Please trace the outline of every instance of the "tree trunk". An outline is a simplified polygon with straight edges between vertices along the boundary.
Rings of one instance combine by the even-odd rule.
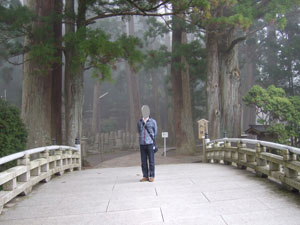
[[[56,54],[57,59],[58,63],[53,64],[52,87],[52,100],[51,104],[52,108],[51,117],[51,137],[55,139],[57,144],[62,145],[62,62],[62,45],[62,22],[61,18],[62,10],[62,0],[55,1],[54,9],[56,16],[54,23],[54,33],[55,43],[57,47]]]
[[[138,80],[136,73],[130,66],[127,61],[126,63],[125,61],[126,74],[126,78],[128,87],[129,109],[129,131],[132,137],[131,139],[130,148],[134,148],[134,144],[136,141],[137,135],[136,137],[137,129],[137,122],[140,118],[141,113],[140,98]],[[127,33],[132,36],[134,36],[134,21],[133,17],[131,17],[128,25],[129,29],[128,28],[129,32],[127,32],[127,28],[126,23],[127,22],[123,21],[123,33],[127,35]]]
[[[255,83],[255,73],[254,75],[255,66],[253,62],[253,51],[255,51],[254,46],[252,45],[246,45],[245,52],[246,58],[246,62],[242,71],[243,71],[244,76],[241,77],[242,81],[241,86],[241,93],[243,97],[251,88]],[[255,107],[246,106],[243,102],[242,107],[242,131],[244,131],[248,129],[250,124],[255,124],[256,122],[256,118]]]
[[[140,119],[141,111],[140,97],[139,86],[138,78],[136,72],[132,67],[131,69],[131,77],[130,75],[131,80],[132,88],[131,90],[133,99],[134,107],[134,114],[135,118],[134,125],[135,123],[134,129],[134,133],[132,134],[136,134],[137,133],[136,126],[137,121]],[[129,35],[134,36],[135,36],[134,23],[134,17],[132,16],[130,17],[129,26]]]
[[[183,146],[184,139],[184,135],[181,122],[182,110],[183,103],[182,94],[182,80],[180,66],[181,61],[181,57],[178,53],[178,48],[182,41],[182,29],[180,26],[180,22],[174,15],[172,19],[173,21],[172,44],[172,54],[171,69],[173,100],[173,114],[176,144],[176,151],[181,152],[183,152],[182,148]]]
[[[153,101],[153,105],[154,107],[153,112],[152,114],[157,123],[158,127],[158,138],[157,136],[159,143],[161,140],[161,135],[159,135],[161,132],[162,126],[160,112],[159,94],[158,89],[159,89],[158,84],[158,77],[156,73],[152,71],[151,73],[152,81],[152,85]]]
[[[22,117],[28,131],[28,139],[27,148],[30,148],[47,145],[51,144],[51,101],[52,79],[52,71],[46,68],[41,68],[41,65],[37,65],[33,60],[30,60],[29,54],[24,54],[24,72],[22,94]],[[50,15],[53,11],[53,1],[31,0],[27,0],[23,2],[33,11],[39,16],[38,21],[32,24],[33,29],[43,26],[43,23],[40,19],[40,17]],[[25,37],[25,45],[30,44],[34,44],[35,40]]]
[[[172,41],[172,53],[171,72],[172,80],[173,98],[174,104],[173,104],[175,128],[176,140],[176,151],[181,154],[189,154],[194,152],[195,144],[193,127],[191,107],[190,85],[189,70],[187,62],[185,58],[178,50],[181,44],[187,44],[187,39],[186,34],[182,25],[183,21],[177,17],[173,16],[172,20],[173,24]]]
[[[220,79],[221,83],[220,87],[221,101],[221,128],[220,132],[226,133],[226,137],[238,138],[241,134],[241,93],[240,86],[241,88],[240,76],[241,76],[239,68],[238,55],[238,49],[236,44],[229,52],[227,51],[234,37],[233,30],[220,38],[221,44],[221,50],[219,55],[220,71]]]
[[[100,84],[97,80],[94,86],[93,103],[92,125],[91,123],[92,130],[92,134],[96,135],[99,131],[100,111],[99,106],[100,98],[99,100],[100,92]]]
[[[171,90],[169,86],[171,86],[170,81],[168,81],[168,82],[165,86],[165,91],[166,97],[165,101],[166,101],[168,105],[167,122],[167,130],[169,134],[168,141],[169,139],[169,143],[174,143],[176,142],[174,124],[174,120],[173,111],[174,113],[173,106],[173,97],[171,93],[170,94]],[[165,43],[167,47],[168,52],[171,52],[171,47],[172,49],[171,42],[171,37],[169,31],[166,35],[165,39]],[[169,63],[166,68],[166,75],[169,76],[171,72],[171,66]]]
[[[182,93],[183,105],[182,110],[181,123],[182,129],[185,135],[185,141],[183,147],[184,148],[181,148],[182,153],[193,153],[195,149],[195,141],[193,125],[192,109],[191,98],[190,83],[189,66],[184,56],[182,56],[181,59],[182,64],[184,68],[181,70],[182,84]],[[187,34],[184,32],[182,32],[182,44],[187,44]]]
[[[208,133],[209,131],[209,137],[211,140],[216,139],[220,137],[220,103],[219,94],[220,96],[219,89],[219,69],[218,46],[218,40],[216,34],[208,32],[206,39],[207,61],[207,82],[206,86],[207,98],[207,112],[208,116],[209,126]]]
[[[77,56],[76,51],[76,47],[69,43],[66,43],[66,52],[65,59],[66,57],[65,74],[65,111],[66,133],[66,139],[67,145],[74,145],[75,138],[81,138],[82,120],[82,115],[84,95],[83,76],[84,69],[84,65],[77,65],[76,70],[74,67],[75,66],[72,62],[72,58]],[[79,0],[78,5],[78,11],[77,30],[84,26],[85,21],[86,5],[85,0]],[[71,34],[75,32],[75,21],[70,16],[65,26],[66,30],[66,34]],[[75,15],[74,10],[74,0],[66,0],[66,11],[68,15]]]

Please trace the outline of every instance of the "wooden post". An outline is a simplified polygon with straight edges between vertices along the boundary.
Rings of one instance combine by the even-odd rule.
[[[202,148],[203,152],[202,157],[202,162],[205,163],[207,162],[206,155],[206,142],[204,138],[202,138],[202,144],[203,150]]]

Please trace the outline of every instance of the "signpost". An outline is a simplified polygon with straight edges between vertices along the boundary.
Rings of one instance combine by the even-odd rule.
[[[166,157],[166,138],[168,138],[168,132],[162,132],[162,137],[164,140],[164,157]]]
[[[202,155],[203,153],[202,160],[204,162],[206,162],[206,140],[208,133],[208,122],[210,122],[204,119],[202,119],[198,121],[198,138],[201,139],[202,139],[202,148],[203,150]]]

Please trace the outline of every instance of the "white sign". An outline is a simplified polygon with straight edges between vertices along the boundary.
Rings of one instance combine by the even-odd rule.
[[[168,132],[162,132],[162,138],[168,138]]]

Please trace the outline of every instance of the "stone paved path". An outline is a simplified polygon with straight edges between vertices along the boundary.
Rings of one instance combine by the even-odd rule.
[[[258,178],[249,171],[242,171],[230,166],[214,164],[188,163],[184,164],[158,165],[156,169],[156,179],[154,183],[147,182],[143,183],[137,182],[141,177],[140,167],[102,168],[77,171],[52,179],[49,183],[38,185],[29,196],[16,199],[4,211],[0,218],[0,225],[8,224],[17,225],[23,224],[36,225],[72,224],[135,225],[145,224],[152,225],[167,225],[176,224],[181,225],[196,224],[219,225],[300,225],[300,195],[283,190],[279,185],[265,179]]]
[[[139,151],[121,151],[119,152],[114,152],[110,158],[108,157],[109,159],[102,162],[99,162],[99,154],[92,154],[87,156],[87,159],[90,165],[94,168],[106,168],[125,167],[138,166],[141,164],[140,153]],[[201,161],[201,152],[194,153],[196,154],[194,155],[177,155],[175,151],[175,150],[168,151],[167,153],[167,157],[163,157],[162,153],[164,152],[161,148],[159,152],[155,154],[155,165],[169,164],[192,163]]]

